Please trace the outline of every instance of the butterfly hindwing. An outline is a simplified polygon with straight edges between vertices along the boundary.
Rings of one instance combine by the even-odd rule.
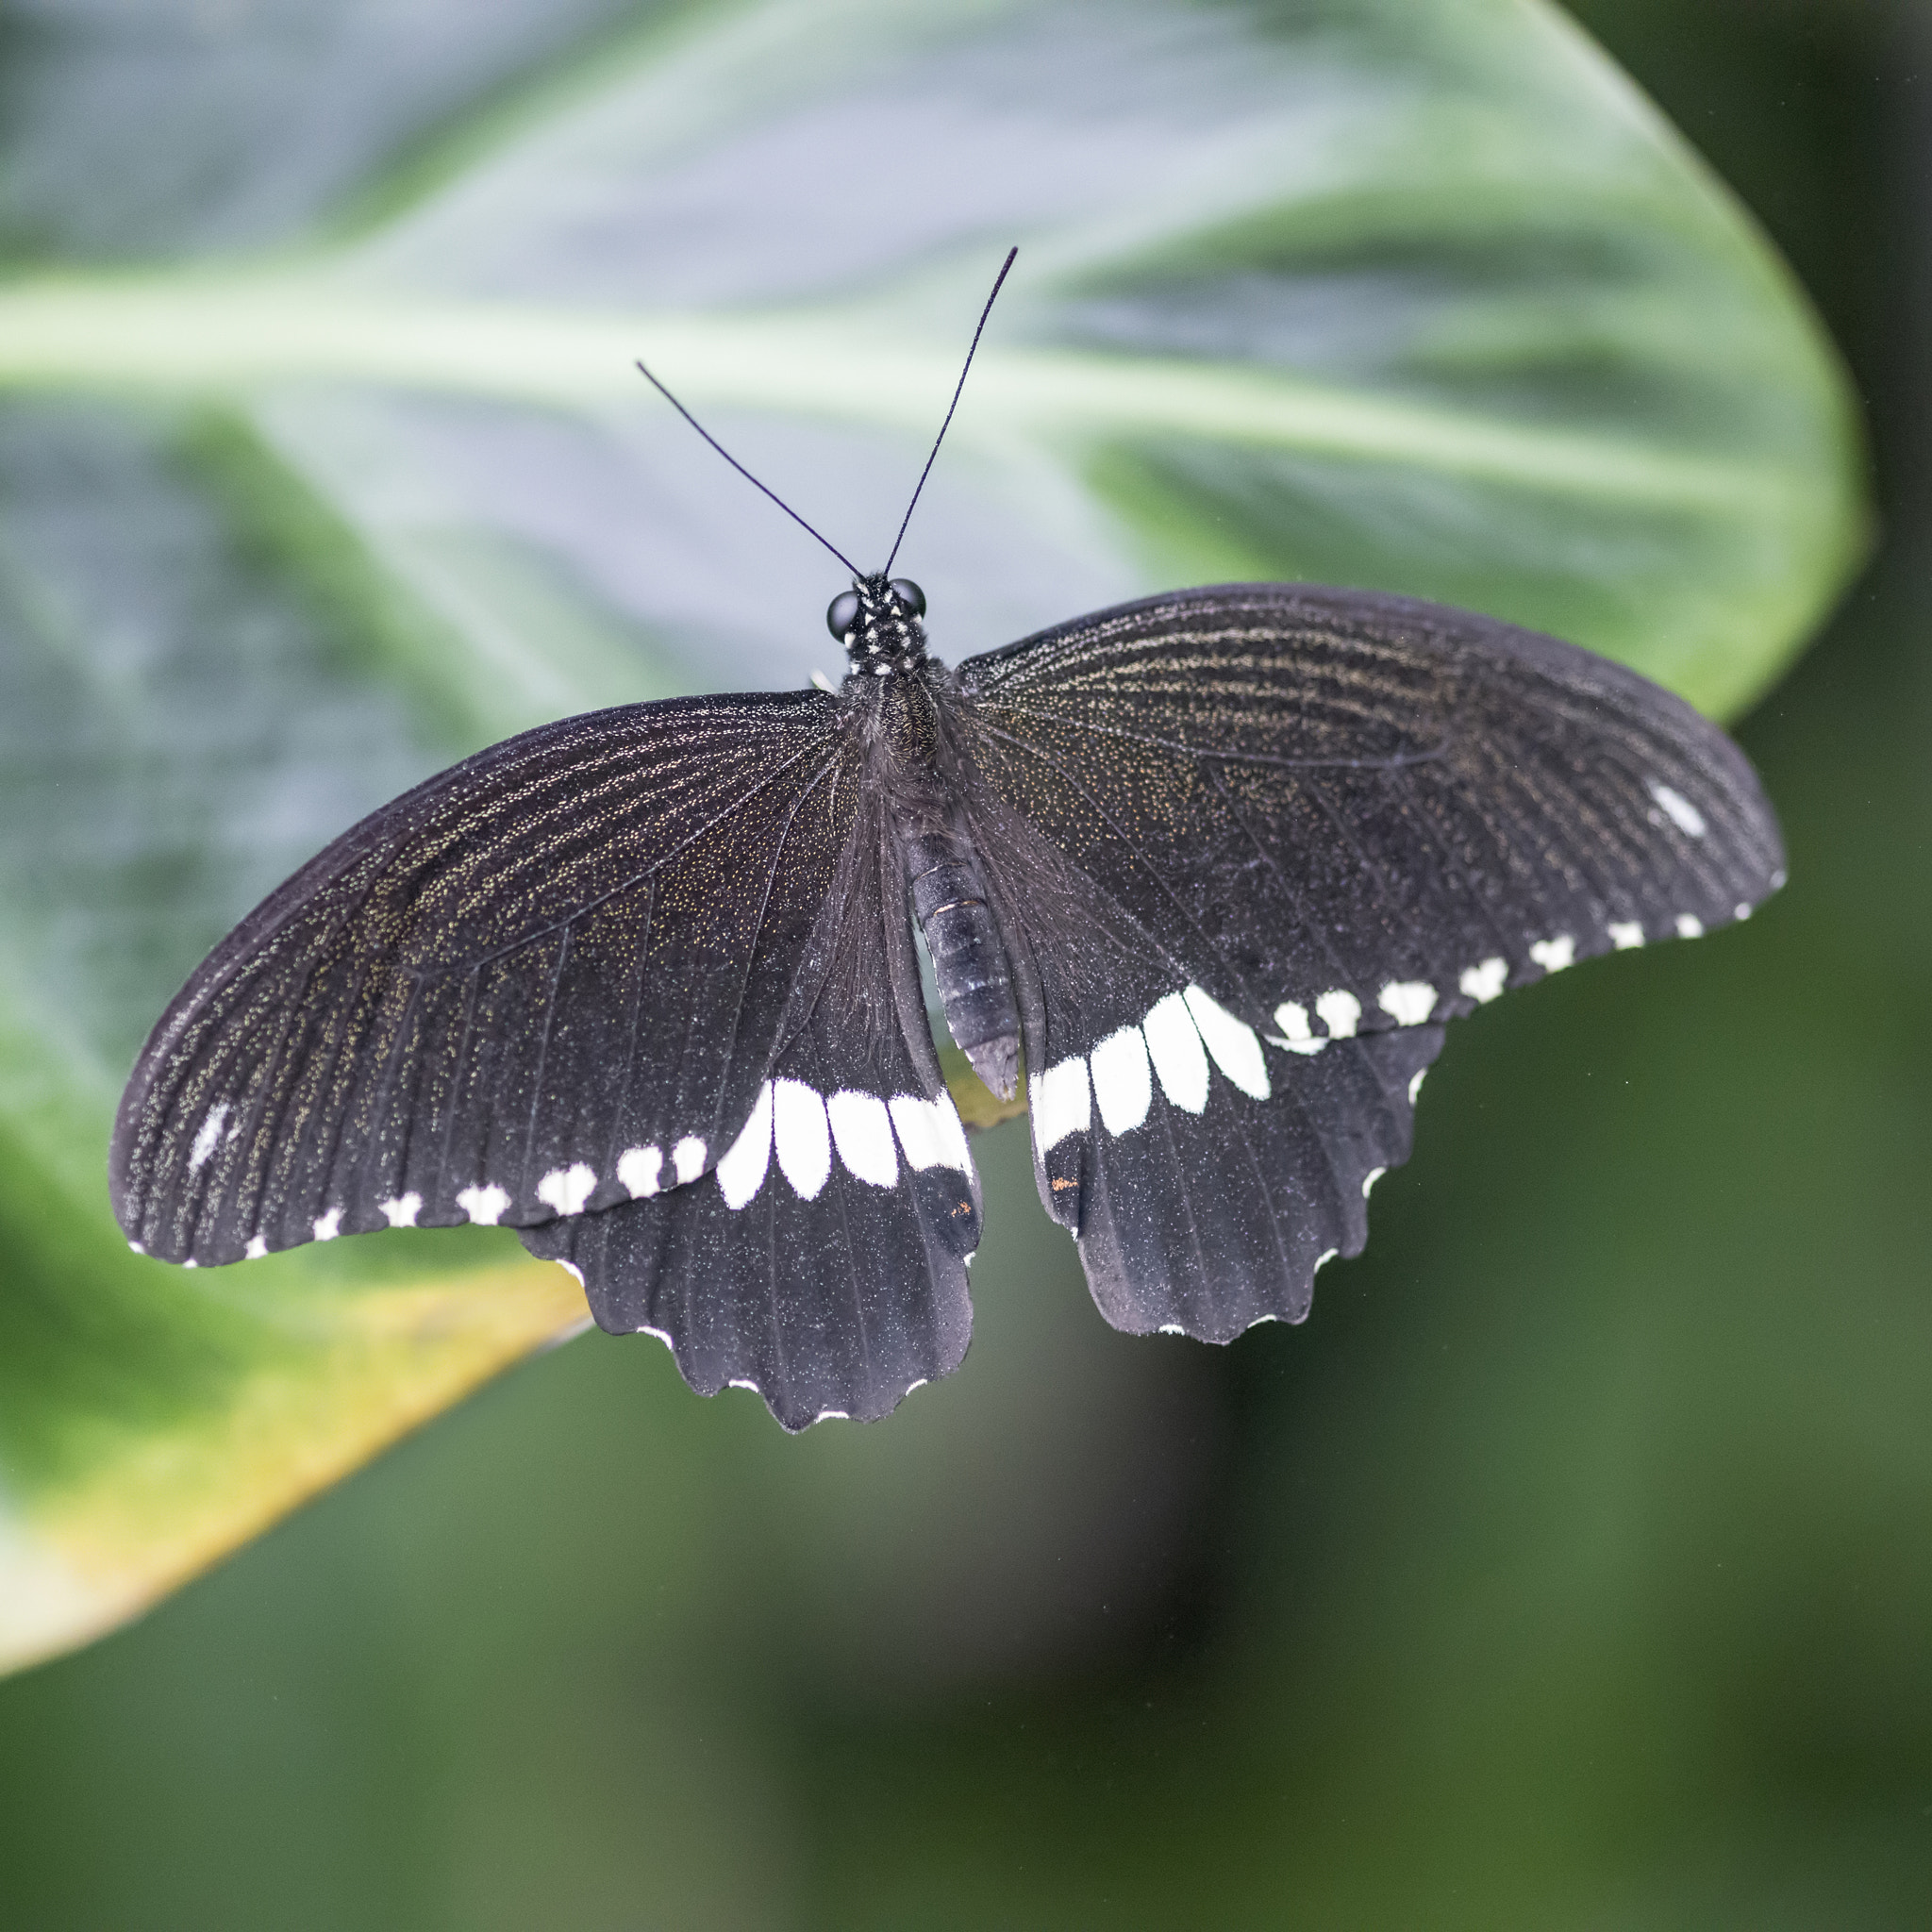
[[[833,700],[805,693],[645,704],[563,721],[483,752],[363,821],[274,894],[205,962],[154,1032],[124,1098],[110,1161],[116,1208],[130,1241],[163,1258],[219,1263],[373,1227],[482,1222],[525,1225],[670,1188],[709,1171],[749,1111],[788,1004],[814,969],[809,941],[853,833],[858,787]]]
[[[962,1358],[971,1328],[964,1263],[979,1241],[979,1192],[959,1119],[941,1081],[919,994],[896,853],[870,823],[860,832],[826,906],[813,946],[826,964],[795,1004],[744,1126],[707,1178],[670,1192],[525,1231],[531,1252],[568,1262],[583,1280],[595,1319],[611,1332],[655,1332],[669,1343],[690,1386],[707,1395],[727,1385],[758,1390],[785,1426],[796,1430],[827,1414],[867,1420],[888,1413],[913,1386],[949,1374]]]
[[[1244,585],[1182,592],[1108,610],[961,665],[971,749],[985,781],[1154,938],[1293,1041],[1343,1037],[1448,1017],[1592,954],[1699,932],[1746,914],[1783,880],[1777,825],[1748,765],[1725,737],[1668,692],[1587,652],[1486,619],[1408,600],[1287,585]]]
[[[1075,1235],[1093,1298],[1111,1324],[1133,1333],[1165,1330],[1224,1342],[1262,1319],[1301,1320],[1308,1311],[1314,1273],[1329,1257],[1361,1251],[1369,1186],[1409,1155],[1415,1093],[1443,1038],[1439,1023],[1338,1040],[1290,1043],[1213,995],[1191,974],[1213,965],[1172,954],[1000,800],[980,789],[973,818],[1011,959],[1024,1034],[1037,1180],[1046,1210]]]

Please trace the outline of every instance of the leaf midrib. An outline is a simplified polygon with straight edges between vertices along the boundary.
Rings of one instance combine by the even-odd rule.
[[[571,311],[534,305],[375,293],[292,276],[213,279],[199,277],[53,279],[14,285],[0,300],[0,389],[79,388],[121,394],[225,396],[303,383],[375,384],[600,413],[648,406],[632,360],[644,350],[688,399],[928,432],[957,375],[956,347],[887,342],[826,318]],[[1817,494],[1818,483],[1757,452],[1731,458],[1569,425],[1501,421],[1479,411],[1213,361],[1108,352],[985,348],[975,361],[972,403],[953,429],[955,440],[1006,447],[1041,438],[1171,435],[1401,464],[1604,500],[1692,507],[1781,506],[1787,510]]]

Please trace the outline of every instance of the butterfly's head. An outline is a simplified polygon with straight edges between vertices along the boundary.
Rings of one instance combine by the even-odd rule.
[[[909,672],[924,661],[927,654],[922,620],[926,606],[923,591],[912,580],[875,575],[854,577],[852,590],[835,597],[825,617],[831,633],[845,646],[851,674],[880,675]]]

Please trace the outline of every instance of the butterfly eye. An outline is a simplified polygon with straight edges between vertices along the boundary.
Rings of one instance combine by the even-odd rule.
[[[859,615],[860,600],[855,592],[845,591],[834,598],[827,608],[826,617],[827,626],[834,638],[843,642],[855,627]]]
[[[915,616],[924,616],[926,607],[924,593],[918,584],[908,579],[892,579],[888,586],[890,590],[902,607]]]

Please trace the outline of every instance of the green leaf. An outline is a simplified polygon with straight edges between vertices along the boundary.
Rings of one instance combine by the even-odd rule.
[[[1767,688],[1842,585],[1865,541],[1857,427],[1838,365],[1785,272],[1726,195],[1574,26],[1532,0],[1111,6],[808,4],[624,9],[588,0],[470,10],[449,1],[403,10],[307,8],[299,59],[250,13],[199,8],[139,29],[154,86],[124,88],[135,30],[112,16],[23,42],[0,218],[0,1656],[38,1657],[108,1627],[508,1362],[582,1324],[576,1290],[494,1230],[368,1238],[225,1272],[173,1272],[126,1255],[106,1207],[102,1158],[119,1085],[148,1025],[200,955],[266,891],[356,815],[493,737],[573,709],[687,690],[795,685],[834,658],[817,616],[840,577],[809,541],[699,446],[633,373],[641,353],[760,475],[861,559],[882,555],[951,389],[972,319],[1005,244],[1023,251],[901,559],[927,589],[939,649],[955,658],[1108,601],[1190,580],[1300,576],[1437,596],[1563,633],[1726,712]]]

